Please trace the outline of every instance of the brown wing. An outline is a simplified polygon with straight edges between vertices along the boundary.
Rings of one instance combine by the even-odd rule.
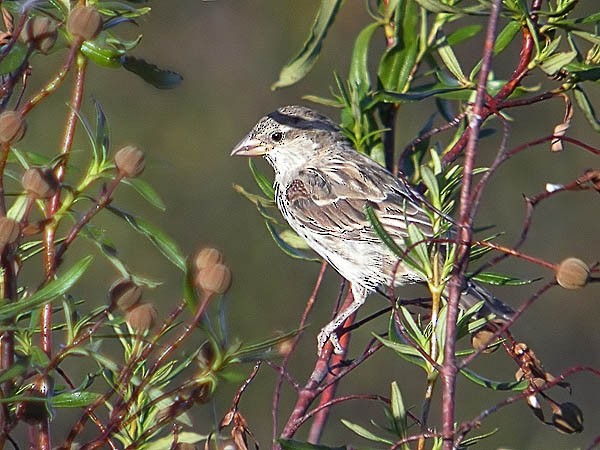
[[[337,156],[327,158],[328,164],[301,170],[285,188],[284,194],[287,200],[286,205],[279,205],[287,212],[304,227],[314,233],[328,235],[336,235],[344,239],[355,239],[376,242],[380,241],[365,214],[365,208],[368,203],[372,206],[385,229],[393,237],[400,240],[406,235],[407,223],[414,223],[427,235],[431,235],[431,225],[428,217],[422,209],[411,197],[404,186],[386,170],[368,158],[355,152],[344,152]]]

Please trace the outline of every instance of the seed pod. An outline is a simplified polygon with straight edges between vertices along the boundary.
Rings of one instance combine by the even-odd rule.
[[[0,143],[4,144],[6,143],[17,142],[21,140],[26,130],[26,122],[20,113],[16,111],[6,111],[0,114]]]
[[[141,303],[128,311],[126,315],[126,321],[130,326],[133,329],[138,332],[144,332],[150,330],[155,326],[158,315],[156,308],[151,303]]]
[[[57,37],[57,23],[49,17],[41,16],[34,16],[29,18],[24,27],[21,37],[25,42],[42,53],[47,54],[55,44]]]
[[[102,29],[102,17],[95,7],[87,6],[77,6],[71,11],[67,20],[67,30],[70,34],[83,40],[92,40],[99,34]]]
[[[206,247],[198,251],[194,258],[194,264],[197,270],[201,270],[205,268],[213,265],[222,263],[223,259],[223,254],[218,250],[214,248],[210,247]]]
[[[137,304],[138,304],[141,299],[142,293],[142,288],[129,279],[123,278],[114,282],[109,289],[109,297],[112,305],[122,311],[127,311]]]
[[[589,282],[590,271],[587,265],[582,260],[572,257],[564,260],[556,266],[555,271],[556,280],[561,287],[572,290],[583,288]]]
[[[37,167],[26,170],[22,178],[22,185],[27,192],[34,197],[40,199],[48,199],[55,195],[58,189],[58,182],[52,170]]]
[[[198,271],[195,279],[197,287],[198,287],[208,294],[224,294],[230,288],[232,276],[229,267],[223,264],[215,264]]]
[[[133,145],[129,145],[122,148],[115,154],[114,160],[118,171],[125,177],[134,178],[140,175],[143,171],[145,167],[145,159],[144,152],[138,147]]]
[[[559,405],[552,405],[553,412],[552,421],[554,428],[558,431],[565,434],[579,433],[583,431],[583,415],[581,409],[575,404],[570,402],[566,402]]]
[[[20,231],[20,226],[19,222],[13,219],[6,217],[0,217],[0,247],[4,247],[5,245],[13,243],[19,237]]]

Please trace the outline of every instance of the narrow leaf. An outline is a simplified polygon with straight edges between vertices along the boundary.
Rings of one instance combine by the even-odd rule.
[[[122,180],[122,182],[130,186],[145,200],[151,205],[158,209],[162,211],[166,211],[166,206],[161,198],[154,188],[148,183],[140,178],[127,178]]]
[[[388,445],[393,445],[393,442],[387,439],[378,436],[371,432],[365,428],[357,424],[355,424],[344,419],[341,419],[342,424],[361,437],[371,441],[376,442],[382,443]]]
[[[272,200],[274,199],[274,190],[272,186],[272,182],[263,174],[258,170],[255,164],[252,159],[248,159],[248,163],[252,174],[256,183],[266,197]]]
[[[183,77],[177,73],[173,71],[162,69],[155,65],[147,62],[145,60],[131,56],[124,56],[121,60],[124,68],[129,71],[137,75],[145,81],[158,89],[171,89],[177,87],[183,81]]]
[[[166,258],[183,271],[185,271],[185,259],[176,243],[162,231],[145,220],[112,206],[108,206],[107,209],[118,217],[124,220],[135,230],[147,238]]]
[[[315,257],[310,253],[306,252],[294,247],[284,240],[281,235],[276,229],[269,221],[265,220],[265,224],[267,228],[273,239],[280,249],[287,255],[297,259],[301,259],[311,261],[320,261],[320,259]]]
[[[90,255],[81,260],[68,270],[63,273],[56,279],[51,281],[29,297],[22,299],[15,303],[6,304],[0,307],[0,320],[7,320],[13,318],[19,314],[27,312],[48,302],[56,299],[66,293],[80,278],[89,266],[93,258]]]
[[[463,375],[469,380],[478,385],[486,388],[498,391],[504,391],[508,390],[515,391],[521,391],[525,390],[528,386],[528,380],[516,381],[497,381],[488,379],[468,369],[463,368],[459,371]]]
[[[99,398],[102,394],[86,391],[81,392],[67,392],[56,395],[50,398],[50,406],[57,408],[80,408],[85,407],[91,404]]]
[[[355,88],[362,98],[371,88],[371,83],[368,68],[368,53],[371,40],[374,33],[379,27],[379,23],[371,23],[360,32],[355,42],[351,62],[349,77],[349,82],[351,86]]]
[[[283,67],[280,73],[278,81],[271,86],[273,90],[284,87],[290,86],[296,83],[309,73],[319,56],[323,42],[344,0],[322,0],[308,37],[299,53]]]

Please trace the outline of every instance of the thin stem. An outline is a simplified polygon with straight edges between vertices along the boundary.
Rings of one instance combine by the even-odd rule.
[[[472,223],[475,209],[470,200],[472,195],[471,190],[478,136],[483,117],[482,112],[487,82],[490,71],[497,25],[501,6],[501,0],[495,0],[492,5],[486,33],[481,70],[478,81],[476,99],[469,119],[468,140],[465,150],[465,158],[462,184],[460,194],[459,235],[460,243],[457,249],[457,254],[450,284],[444,351],[444,361],[442,367],[442,422],[443,450],[451,450],[455,448],[454,437],[455,409],[456,405],[455,400],[456,379],[458,371],[456,360],[456,323],[458,316],[460,295],[465,273],[467,266],[472,234]]]

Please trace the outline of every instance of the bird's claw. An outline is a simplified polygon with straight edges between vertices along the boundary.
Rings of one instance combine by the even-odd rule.
[[[322,356],[324,346],[329,342],[332,344],[334,353],[339,355],[344,353],[344,350],[340,342],[335,330],[331,330],[327,327],[324,327],[320,332],[317,337],[318,345],[318,356]]]

